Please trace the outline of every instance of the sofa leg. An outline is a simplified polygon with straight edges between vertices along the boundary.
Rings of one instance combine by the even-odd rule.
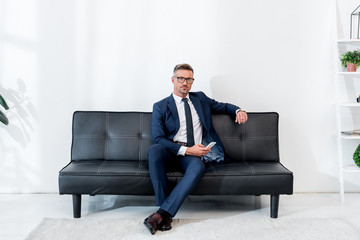
[[[73,217],[76,218],[80,218],[81,216],[81,194],[74,194],[72,195],[73,201]]]
[[[271,214],[271,218],[276,218],[278,217],[278,213],[279,199],[279,195],[271,195],[270,208],[271,213],[269,214]]]

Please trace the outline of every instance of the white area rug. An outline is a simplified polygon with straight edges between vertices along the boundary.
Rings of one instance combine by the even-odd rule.
[[[27,240],[68,240],[72,239],[101,240],[125,239],[132,240],[156,239],[179,240],[185,240],[202,239],[249,240],[260,239],[273,240],[299,240],[359,240],[360,236],[356,229],[342,219],[289,219],[285,218],[273,219],[267,218],[261,219],[256,218],[250,219],[243,218],[227,217],[229,218],[202,220],[182,220],[174,219],[172,226],[172,230],[165,232],[158,231],[154,236],[144,227],[142,219],[133,219],[129,220],[113,218],[115,219],[53,219],[47,218],[28,236]]]

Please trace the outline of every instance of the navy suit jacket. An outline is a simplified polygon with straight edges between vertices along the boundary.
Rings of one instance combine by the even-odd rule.
[[[154,144],[161,144],[169,151],[177,154],[181,146],[173,142],[173,139],[180,127],[178,113],[175,101],[172,95],[158,102],[153,105],[152,122],[152,139]],[[208,97],[202,92],[189,92],[189,97],[197,112],[203,127],[203,138],[209,135],[223,150],[223,146],[219,138],[212,125],[212,113],[223,113],[235,116],[236,114],[236,110],[241,108],[232,104],[218,102]]]

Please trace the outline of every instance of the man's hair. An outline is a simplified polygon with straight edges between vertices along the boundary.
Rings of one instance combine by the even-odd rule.
[[[194,73],[193,69],[189,64],[183,63],[185,64],[179,64],[174,67],[174,71],[173,72],[175,76],[175,72],[179,70],[188,70],[193,72],[191,73]]]

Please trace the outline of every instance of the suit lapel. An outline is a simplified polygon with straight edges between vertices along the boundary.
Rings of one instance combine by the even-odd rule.
[[[171,112],[174,122],[176,126],[176,133],[179,130],[180,126],[179,118],[177,109],[175,101],[173,96],[171,94],[168,98],[167,105]]]
[[[190,99],[192,102],[196,110],[202,124],[205,129],[208,130],[208,129],[205,123],[205,119],[203,111],[200,100],[195,96],[191,95],[189,95]]]

